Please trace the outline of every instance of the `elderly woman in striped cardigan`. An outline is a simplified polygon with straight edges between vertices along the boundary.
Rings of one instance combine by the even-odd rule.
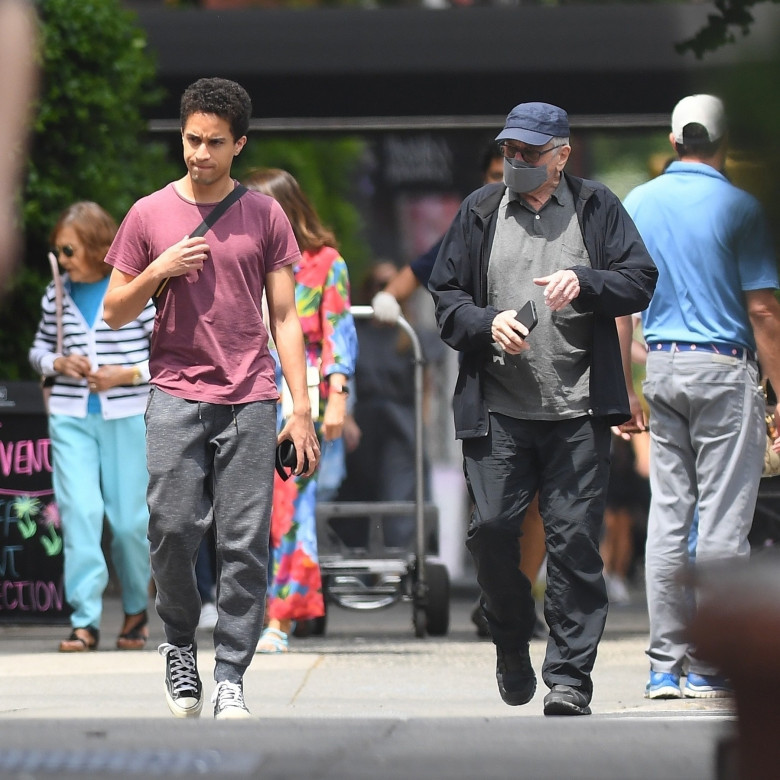
[[[59,218],[51,234],[52,249],[65,273],[48,285],[42,299],[42,316],[29,355],[31,366],[50,381],[51,393],[48,401],[54,496],[59,510],[64,538],[64,593],[71,608],[71,635],[59,643],[60,652],[87,652],[98,648],[103,594],[110,577],[101,545],[104,517],[111,531],[111,558],[118,577],[125,616],[115,645],[121,650],[142,650],[148,637],[147,615],[150,575],[146,496],[147,480],[144,413],[149,391],[149,344],[155,312],[151,302],[137,319],[114,332],[103,320],[103,301],[111,268],[103,261],[118,227],[112,217],[95,202],[77,202],[68,207]],[[61,338],[57,339],[58,319]]]

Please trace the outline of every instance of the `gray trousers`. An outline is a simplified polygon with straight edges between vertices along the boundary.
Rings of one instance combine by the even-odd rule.
[[[194,566],[201,540],[212,521],[215,535],[218,620],[213,634],[216,657],[214,680],[240,681],[254,654],[263,623],[268,574],[269,537],[276,435],[276,403],[272,401],[233,405],[219,405],[183,400],[153,388],[146,413],[147,435],[147,464],[150,477],[147,497],[150,510],[149,533],[152,573],[157,588],[156,609],[164,624],[167,641],[178,646],[193,643],[202,605],[197,588]]]
[[[708,353],[651,351],[648,355],[644,394],[650,408],[650,482],[652,491],[646,545],[646,581],[650,626],[650,641],[647,653],[653,671],[680,674],[688,668],[699,674],[714,674],[717,670],[696,656],[686,637],[693,596],[677,577],[688,562],[688,536],[698,506],[697,562],[749,555],[748,538],[764,459],[763,400],[759,390],[757,365],[750,360]]]

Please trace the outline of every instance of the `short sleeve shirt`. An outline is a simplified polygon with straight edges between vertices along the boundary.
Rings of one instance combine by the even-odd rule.
[[[762,289],[777,289],[778,275],[769,228],[761,206],[754,197],[731,184],[724,175],[707,164],[676,161],[663,174],[633,190],[625,200],[625,208],[634,221],[659,271],[658,283],[648,309],[643,314],[644,336],[648,343],[660,341],[687,341],[693,343],[728,343],[755,350],[755,342],[743,299],[743,292]]]
[[[161,297],[151,344],[150,370],[152,384],[177,397],[219,404],[233,404],[278,398],[274,376],[274,361],[268,349],[268,335],[263,319],[262,301],[266,274],[299,261],[300,253],[287,217],[274,199],[254,191],[248,191],[226,211],[204,237],[210,249],[202,270],[170,279]],[[194,230],[217,204],[196,203],[183,197],[172,183],[137,202],[125,216],[105,261],[126,274],[137,276],[164,251]]]

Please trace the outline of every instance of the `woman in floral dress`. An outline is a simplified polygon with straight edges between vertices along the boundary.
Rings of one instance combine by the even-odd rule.
[[[315,210],[292,175],[280,169],[264,168],[252,171],[244,183],[250,188],[271,196],[279,202],[288,217],[302,253],[302,260],[295,268],[297,310],[305,337],[312,411],[324,452],[328,442],[340,439],[347,411],[348,380],[354,373],[357,351],[357,340],[350,308],[350,287],[346,263],[337,250],[334,236],[321,222]],[[267,600],[266,627],[258,644],[257,653],[278,653],[287,651],[292,622],[308,620],[325,615],[320,570],[318,566],[315,511],[318,470],[309,477],[293,477],[285,482],[276,474],[271,525],[271,567]],[[280,417],[285,413],[283,387]]]

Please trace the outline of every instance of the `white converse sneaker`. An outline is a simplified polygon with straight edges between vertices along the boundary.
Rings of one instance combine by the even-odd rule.
[[[212,697],[212,702],[214,705],[214,719],[245,719],[252,717],[246,706],[244,701],[242,684],[225,681],[218,682]]]

